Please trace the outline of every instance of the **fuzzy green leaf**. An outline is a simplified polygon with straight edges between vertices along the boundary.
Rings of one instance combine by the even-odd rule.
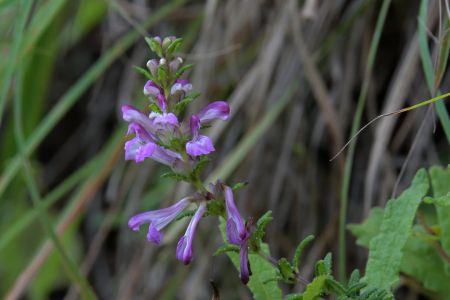
[[[330,277],[326,279],[326,284],[329,290],[330,290],[334,292],[338,295],[344,295],[346,294],[346,290],[344,286],[340,283],[331,277]]]
[[[397,282],[401,259],[403,254],[402,251],[410,234],[417,208],[429,189],[428,177],[425,170],[421,169],[417,173],[410,187],[406,190],[395,200],[389,200],[385,209],[380,229],[380,233],[370,241],[369,250],[369,254],[364,281],[368,283],[368,289],[374,288],[378,288],[382,290],[390,290],[391,286]]]
[[[133,66],[134,69],[139,73],[145,76],[147,79],[152,80],[153,80],[153,77],[149,71],[143,68],[137,66]]]
[[[318,299],[325,291],[326,289],[326,282],[329,277],[328,275],[322,275],[315,277],[313,281],[309,284],[308,284],[304,293],[303,292],[303,296],[302,300],[314,300]]]
[[[183,42],[183,39],[181,38],[177,38],[168,46],[166,52],[167,56],[171,56],[174,53],[178,51],[178,50],[181,46]]]
[[[188,176],[176,173],[172,171],[170,171],[161,175],[161,178],[169,178],[174,179],[178,181],[189,181],[189,180]]]
[[[201,93],[194,93],[190,95],[182,99],[182,100],[175,104],[173,111],[176,115],[178,115],[182,113],[190,103],[197,99],[200,94]]]
[[[294,269],[290,263],[286,258],[280,258],[278,262],[278,268],[283,279],[283,280],[288,281],[293,280],[295,277],[295,273],[294,275],[295,270]]]
[[[384,212],[382,208],[376,207],[372,208],[367,219],[363,223],[359,224],[350,224],[346,227],[351,231],[353,235],[357,237],[357,244],[362,246],[369,247],[370,242],[372,238],[376,236],[379,232],[383,217]]]
[[[301,254],[302,254],[305,247],[315,238],[314,235],[309,235],[300,242],[295,251],[295,253],[293,259],[292,264],[298,273],[299,267]]]
[[[193,64],[189,64],[185,65],[179,69],[176,73],[175,78],[179,78],[184,72],[192,68],[193,66]]]
[[[272,215],[272,211],[268,210],[263,216],[261,216],[257,222],[257,227],[256,231],[252,236],[250,242],[251,247],[253,247],[255,251],[259,248],[263,238],[265,234],[265,229],[268,223],[273,219]]]
[[[439,201],[444,197],[443,203],[446,197],[448,201],[450,190],[450,168],[445,169],[441,167],[432,167],[429,171],[433,193],[433,196],[436,201]],[[450,255],[450,206],[436,205],[436,208],[438,220],[441,230],[441,241],[443,249]]]
[[[152,38],[145,37],[145,40],[152,51],[158,55],[159,57],[163,57],[162,50],[161,44],[154,39]]]

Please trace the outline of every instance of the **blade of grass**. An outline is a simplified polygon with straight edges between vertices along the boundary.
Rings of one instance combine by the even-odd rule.
[[[440,74],[443,74],[445,70],[449,53],[449,49],[448,41],[448,30],[445,31],[446,37],[444,37],[444,44],[440,51],[439,63],[436,70],[434,70],[431,54],[428,46],[426,26],[426,23],[428,11],[428,0],[422,0],[421,2],[419,14],[419,46],[422,65],[429,90],[432,97],[433,97],[439,94],[438,87],[440,83],[440,78],[438,81],[437,77],[443,78]],[[437,102],[435,105],[437,113],[447,139],[450,145],[450,118],[447,110],[445,106],[442,102]]]
[[[133,44],[140,36],[138,32],[132,31],[124,36],[91,67],[61,98],[58,102],[46,116],[27,140],[24,149],[26,155],[30,155],[37,147],[51,130],[77,101],[80,97],[103,72]],[[143,25],[144,29],[150,27],[164,18],[182,5],[187,0],[179,0],[168,3],[153,14],[151,18],[146,21]],[[16,155],[7,166],[0,178],[0,199],[6,188],[18,171],[20,164],[20,159]]]
[[[42,205],[44,209],[46,209],[53,205],[72,189],[81,181],[96,170],[100,169],[102,165],[104,165],[107,159],[111,154],[113,150],[121,141],[123,134],[123,130],[120,130],[111,137],[104,149],[101,153],[93,158],[75,172],[50,192],[46,197],[42,199]],[[28,227],[38,216],[37,211],[33,210],[30,210],[12,225],[0,236],[0,252],[16,237]]]
[[[2,119],[3,113],[8,95],[10,85],[16,68],[19,64],[17,62],[18,54],[21,48],[25,30],[26,22],[32,6],[33,0],[27,1],[22,1],[20,5],[19,13],[14,30],[14,35],[13,44],[6,63],[7,64],[5,72],[4,78],[2,78],[2,84],[0,92],[0,126],[2,123]]]
[[[90,178],[87,178],[83,186],[78,193],[73,196],[69,201],[69,203],[65,208],[58,222],[57,231],[58,236],[63,235],[70,225],[74,223],[82,213],[84,208],[93,197],[98,190],[109,175],[123,150],[123,142],[119,142],[115,146],[111,153],[107,157],[107,159],[102,168],[97,168]],[[50,241],[46,241],[35,256],[32,261],[20,275],[9,293],[16,293],[26,287],[32,279],[35,274],[46,260],[53,250],[53,246]],[[124,128],[118,131],[114,138],[115,139],[123,136]]]
[[[378,16],[374,34],[373,35],[369,51],[368,59],[365,71],[362,88],[361,88],[358,100],[357,107],[353,121],[350,136],[354,136],[360,125],[363,112],[366,100],[369,85],[378,48],[379,43],[387,14],[391,1],[389,0],[384,0],[381,7],[380,12]],[[338,276],[341,281],[345,281],[346,275],[346,243],[345,224],[346,224],[349,189],[355,149],[356,149],[356,138],[353,143],[350,144],[347,154],[345,162],[342,186],[341,192],[339,228],[339,245]]]
[[[88,299],[97,299],[92,289],[87,281],[78,269],[75,263],[69,257],[60,240],[54,232],[53,227],[45,209],[44,209],[38,187],[34,180],[30,164],[26,155],[24,152],[24,143],[25,139],[22,126],[22,88],[21,79],[22,77],[19,71],[16,84],[14,106],[14,120],[15,136],[18,147],[19,155],[24,172],[26,184],[29,190],[34,207],[33,210],[37,211],[41,224],[44,229],[46,234],[56,248],[62,264],[68,276],[78,287],[83,298]],[[19,298],[19,295],[10,294],[6,297],[9,299],[14,299]],[[20,290],[17,292],[21,292],[24,290]]]

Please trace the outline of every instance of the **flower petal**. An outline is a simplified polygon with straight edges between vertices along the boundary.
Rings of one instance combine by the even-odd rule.
[[[148,223],[151,223],[149,227],[149,231],[147,237],[151,241],[155,242],[162,238],[162,234],[160,231],[177,217],[190,203],[191,197],[187,197],[182,199],[173,205],[169,207],[157,210],[149,211],[138,214],[130,218],[128,222],[128,227],[134,231],[138,231],[141,225]]]
[[[157,97],[157,95],[161,94],[161,90],[159,86],[151,80],[148,80],[144,87],[143,91],[146,96],[152,96]]]
[[[171,113],[164,113],[160,114],[158,113],[152,112],[149,117],[149,118],[154,120],[152,121],[156,124],[169,124],[175,126],[179,126],[179,122],[175,114]]]
[[[239,245],[240,244],[240,240],[239,236],[237,232],[236,225],[232,219],[228,219],[226,223],[226,230],[228,239],[231,244]]]
[[[147,235],[147,240],[156,244],[157,245],[159,245],[160,244],[162,240],[164,235],[163,234],[161,231],[159,231],[153,223],[150,223],[149,228]]]
[[[243,220],[236,206],[234,201],[232,189],[228,186],[224,186],[224,192],[225,196],[226,208],[228,216],[228,220],[231,220],[235,224],[238,235],[241,240],[244,240],[248,234]]]
[[[242,283],[247,284],[249,280],[249,278],[251,274],[250,264],[248,258],[248,246],[247,242],[246,242],[241,245],[240,250],[240,278],[242,282]]]
[[[151,135],[153,135],[155,130],[154,126],[151,120],[143,113],[136,108],[132,106],[128,105],[123,105],[122,107],[123,119],[128,122],[131,123],[135,123],[139,125],[146,131]]]
[[[216,101],[211,103],[204,108],[197,114],[202,124],[210,122],[216,119],[227,120],[229,116],[230,112],[230,108],[227,102],[221,101]]]
[[[141,146],[136,152],[135,159],[136,162],[141,162],[145,160],[145,158],[152,157],[157,147],[158,146],[154,143],[151,142]]]
[[[194,156],[206,155],[214,151],[215,151],[212,140],[208,137],[203,135],[200,135],[186,143],[186,151],[189,155]]]
[[[192,245],[196,229],[198,224],[206,210],[206,203],[202,202],[198,208],[195,214],[192,218],[189,224],[185,234],[183,237],[181,237],[178,243],[176,251],[176,256],[178,260],[182,262],[186,265],[192,261],[193,254]]]
[[[137,137],[134,138],[126,142],[124,147],[125,151],[125,160],[135,160],[137,163],[136,155],[139,149],[142,145],[142,140]]]
[[[171,90],[171,95],[173,95],[178,92],[180,91],[186,93],[187,93],[192,90],[192,84],[190,84],[188,80],[178,79],[177,79],[175,83],[172,85]]]

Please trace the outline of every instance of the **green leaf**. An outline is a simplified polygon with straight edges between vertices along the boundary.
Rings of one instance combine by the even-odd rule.
[[[386,207],[380,229],[380,233],[370,241],[369,250],[369,254],[364,281],[368,283],[366,290],[373,288],[378,288],[384,290],[389,290],[393,284],[397,282],[402,255],[402,251],[410,234],[416,211],[422,199],[426,194],[429,188],[428,178],[425,170],[421,169],[417,173],[410,187],[405,191],[395,200],[389,200]]]
[[[192,172],[194,177],[197,178],[201,173],[204,168],[210,160],[209,157],[204,155],[205,156],[201,156],[199,161]]]
[[[435,292],[441,295],[440,299],[446,299],[450,293],[450,275],[445,270],[446,265],[436,251],[430,244],[416,238],[410,237],[406,244],[401,262],[400,271],[416,279],[427,289]]]
[[[331,274],[332,270],[332,255],[329,251],[323,260],[324,262],[325,271],[327,274]]]
[[[152,38],[145,37],[145,40],[152,51],[158,55],[156,56],[163,57],[162,48],[160,43],[154,39]]]
[[[250,253],[249,258],[252,274],[247,285],[253,294],[254,299],[259,300],[277,300],[282,299],[282,294],[281,290],[278,286],[277,282],[273,281],[272,279],[277,277],[277,269],[270,263],[259,255],[254,253]],[[238,271],[240,267],[239,255],[237,253],[229,252],[227,254]],[[220,228],[224,241],[227,241],[226,234],[226,220],[220,217]],[[270,254],[268,245],[263,243],[261,245],[261,251],[266,255]]]
[[[302,294],[298,293],[294,294],[289,294],[284,297],[284,300],[302,300],[303,298]]]
[[[243,188],[244,187],[248,185],[248,182],[246,181],[244,182],[240,182],[235,184],[232,188],[233,191],[236,191]]]
[[[193,66],[193,64],[189,64],[182,66],[176,73],[175,78],[179,78],[184,72],[192,68]]]
[[[328,275],[321,275],[314,278],[314,279],[311,283],[307,285],[305,292],[304,291],[302,300],[314,300],[318,299],[321,295],[321,294],[325,292],[326,286],[326,282],[329,277]]]
[[[450,206],[450,192],[445,195],[437,197],[425,197],[424,199],[424,203],[430,204],[434,204],[438,206],[442,206],[446,207]]]
[[[195,215],[196,210],[186,210],[181,213],[176,217],[175,221],[178,221],[182,219],[187,217],[191,217]]]
[[[351,274],[348,282],[348,286],[349,288],[358,283],[359,283],[360,279],[361,279],[359,270],[357,269],[355,269]]]
[[[384,212],[382,208],[376,207],[372,208],[367,219],[363,223],[359,224],[350,224],[346,227],[357,237],[357,244],[362,246],[369,247],[369,244],[373,237],[375,237],[379,232],[383,217]]]
[[[133,66],[134,69],[139,73],[145,76],[147,79],[152,80],[154,79],[150,72],[146,69],[136,66]]]
[[[170,171],[161,175],[161,178],[169,178],[174,179],[178,181],[189,181],[189,180],[188,176],[181,174],[176,173],[172,171]]]
[[[442,199],[441,197],[447,198],[447,203],[450,193],[450,169],[445,169],[441,167],[432,167],[429,171],[433,193],[433,197],[438,201],[437,199]],[[436,207],[438,222],[441,228],[441,240],[442,246],[446,253],[450,254],[450,206],[437,205]]]
[[[282,279],[286,281],[290,281],[296,278],[294,273],[295,271],[294,269],[290,263],[286,258],[280,258],[278,262],[278,269],[280,272]]]
[[[305,247],[315,238],[314,235],[309,235],[300,242],[295,251],[295,253],[293,259],[292,264],[296,270],[297,273],[299,271],[299,267],[301,254],[302,254]]]
[[[330,277],[326,279],[326,285],[328,289],[334,292],[338,295],[344,295],[346,294],[346,290],[344,286],[342,284]]]
[[[200,94],[201,93],[194,93],[182,99],[182,100],[175,104],[174,108],[173,110],[174,114],[178,115],[182,113],[188,105],[194,101]]]
[[[252,236],[250,241],[251,247],[256,248],[253,250],[258,250],[265,234],[265,229],[268,223],[273,219],[272,215],[272,211],[268,210],[264,215],[260,217],[256,224],[257,228],[255,232]]]
[[[183,40],[182,38],[178,38],[172,42],[168,47],[166,51],[166,54],[169,56],[173,54],[173,53],[178,51],[178,49],[182,46]]]
[[[240,250],[239,246],[227,243],[219,247],[213,255],[214,256],[220,255],[220,254],[229,252],[233,252],[238,254]]]

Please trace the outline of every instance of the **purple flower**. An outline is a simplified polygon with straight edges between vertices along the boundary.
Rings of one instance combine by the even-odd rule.
[[[183,62],[183,59],[180,57],[178,57],[174,59],[169,63],[169,68],[172,73],[173,71],[173,73],[177,71],[180,66]]]
[[[128,122],[131,123],[135,123],[141,126],[147,133],[153,137],[154,137],[155,132],[155,128],[153,122],[149,118],[149,117],[144,114],[140,111],[134,107],[129,105],[123,105],[122,108],[123,119]]]
[[[177,79],[175,83],[172,85],[171,90],[171,95],[173,95],[178,92],[182,92],[184,94],[188,93],[191,89],[192,91],[192,84],[190,84],[188,80],[178,79]]]
[[[171,113],[165,113],[159,114],[161,113],[152,112],[151,114],[150,112],[149,118],[154,121],[152,122],[156,125],[157,124],[167,124],[175,126],[179,126],[179,123],[177,118],[175,114]],[[157,128],[160,129],[162,128]]]
[[[161,95],[161,88],[151,80],[148,80],[144,87],[143,91],[146,96],[152,96],[156,98],[160,93]]]
[[[198,156],[208,154],[211,152],[215,151],[212,141],[209,137],[203,135],[199,135],[200,123],[200,119],[196,115],[192,115],[190,121],[190,126],[192,135],[192,139],[186,143],[186,151],[189,155],[194,156]]]
[[[201,125],[202,124],[210,122],[216,119],[227,120],[229,116],[230,112],[230,109],[229,104],[223,101],[216,101],[211,103],[201,110],[197,115],[200,120]]]
[[[161,37],[157,36],[156,36],[152,38],[154,39],[153,40],[157,41],[160,45],[162,45],[162,41]]]
[[[182,262],[186,265],[190,263],[192,259],[193,255],[192,245],[195,233],[196,228],[206,209],[206,202],[202,202],[199,206],[195,214],[192,218],[189,224],[183,237],[181,237],[178,243],[176,251],[176,256],[178,260]]]
[[[157,210],[145,212],[140,214],[136,215],[129,219],[128,224],[129,228],[134,231],[138,231],[141,225],[149,223],[149,228],[147,236],[148,241],[152,242],[158,245],[160,244],[163,238],[163,233],[160,231],[165,227],[177,217],[190,203],[191,197],[187,197],[182,199],[173,205],[169,207]]]
[[[157,70],[159,66],[159,61],[156,59],[152,59],[148,61],[146,65],[152,75],[155,76],[157,75]]]
[[[170,37],[166,37],[162,40],[162,44],[161,44],[164,49],[166,49],[172,42],[176,40],[176,37],[174,36],[168,36]]]
[[[240,246],[240,276],[241,280],[245,285],[249,280],[251,273],[250,266],[248,258],[248,241],[250,237],[250,232],[240,214],[235,204],[232,191],[230,187],[224,185],[224,190],[226,206],[228,217],[226,225],[227,236],[230,243]]]

